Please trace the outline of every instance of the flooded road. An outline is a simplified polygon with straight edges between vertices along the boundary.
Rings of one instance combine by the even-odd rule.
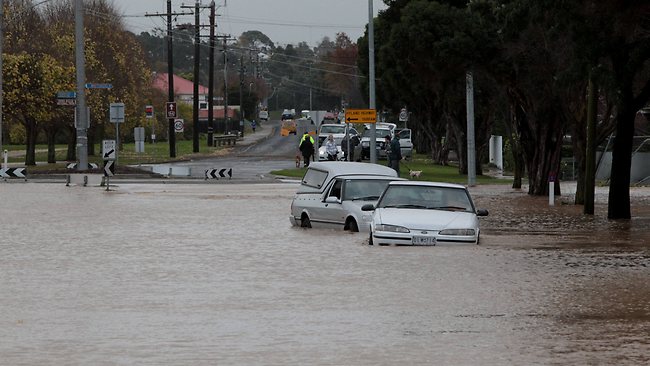
[[[481,245],[452,247],[368,247],[366,235],[291,227],[287,216],[296,184],[117,184],[110,193],[99,187],[67,187],[63,184],[0,183],[0,235],[0,365],[515,365],[592,364],[641,365],[650,361],[650,188],[632,190],[633,220],[616,222],[606,220],[606,191],[598,191],[595,217],[583,217],[580,207],[558,203],[550,208],[547,199],[532,197],[504,186],[471,188],[477,207],[490,209],[490,215],[482,220]]]

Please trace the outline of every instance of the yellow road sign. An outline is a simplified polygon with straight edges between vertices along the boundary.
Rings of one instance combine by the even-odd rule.
[[[346,109],[345,114],[345,121],[349,123],[376,123],[376,110],[372,109]]]

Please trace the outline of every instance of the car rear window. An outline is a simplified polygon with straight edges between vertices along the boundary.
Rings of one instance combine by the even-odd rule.
[[[326,172],[314,169],[308,169],[303,178],[301,184],[304,185],[316,188],[321,188],[327,179],[328,173]]]

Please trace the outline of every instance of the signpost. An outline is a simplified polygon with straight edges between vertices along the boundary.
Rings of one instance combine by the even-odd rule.
[[[406,108],[402,108],[399,115],[399,121],[402,122],[407,122],[408,120],[408,113]]]
[[[345,121],[348,123],[376,123],[376,110],[372,109],[346,109],[345,114]]]
[[[66,106],[76,106],[76,92],[72,91],[61,91],[57,93],[56,97],[57,101],[57,105]]]
[[[145,117],[148,119],[150,119],[154,117],[154,108],[152,105],[149,105],[145,106]]]
[[[177,106],[176,102],[166,102],[166,115],[168,119],[173,119],[177,118]]]
[[[113,87],[112,84],[108,83],[86,83],[85,86],[86,89],[110,89]]]
[[[115,171],[115,161],[117,156],[116,151],[117,147],[116,140],[103,140],[102,153],[104,164],[104,176],[106,177],[107,185],[107,191],[109,190],[110,180],[110,176],[113,176]]]
[[[182,119],[175,119],[174,124],[174,129],[176,133],[180,133],[184,132],[184,120]]]
[[[117,145],[119,146],[120,137],[119,132],[119,124],[125,121],[125,103],[110,103],[110,122],[115,123],[116,129],[116,135]],[[117,160],[117,157],[114,159]]]

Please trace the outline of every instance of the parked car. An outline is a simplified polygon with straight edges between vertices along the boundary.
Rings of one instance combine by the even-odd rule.
[[[282,115],[281,114],[281,119],[282,121],[287,120],[293,120],[295,117],[295,109],[284,109]]]
[[[346,130],[346,124],[324,124],[320,126],[318,138],[319,142],[319,146],[323,144],[328,135],[332,134],[337,145],[341,145],[341,141],[345,136]],[[348,132],[352,135],[356,135],[358,134],[357,130],[351,127]]]
[[[386,158],[385,140],[385,136],[389,135],[389,136],[393,137],[393,130],[385,127],[376,126],[375,133],[376,149],[378,158]],[[367,128],[363,133],[361,138],[362,154],[362,159],[370,159],[370,145],[372,130]]]
[[[410,159],[412,157],[413,149],[413,144],[411,138],[411,133],[412,133],[410,129],[400,129],[395,131],[395,135],[398,137],[400,145],[401,151],[402,156],[406,159]]]
[[[309,228],[333,228],[354,231],[368,231],[371,214],[362,212],[361,208],[364,204],[376,202],[386,186],[392,181],[401,180],[393,169],[375,164],[352,162],[316,162],[310,164],[292,201],[290,219],[291,225]]]
[[[389,183],[376,205],[367,204],[362,207],[362,211],[373,213],[370,225],[369,244],[390,245],[429,245],[470,243],[479,244],[480,230],[478,216],[488,216],[488,210],[476,210],[468,190],[462,185],[443,183],[412,181],[399,181]]]

